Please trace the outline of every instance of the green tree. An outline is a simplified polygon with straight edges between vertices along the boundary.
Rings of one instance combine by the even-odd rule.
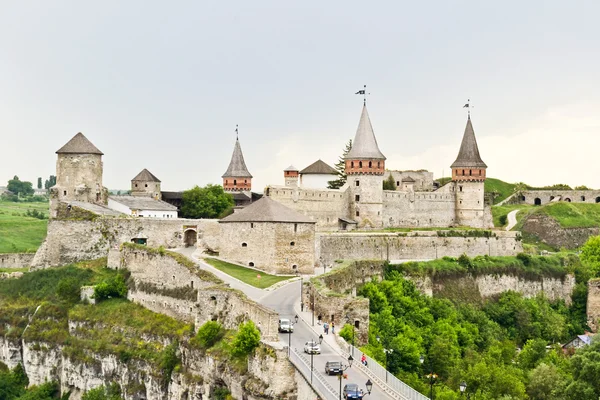
[[[546,341],[542,339],[532,339],[527,341],[527,342],[520,353],[518,357],[519,366],[524,369],[528,370],[536,367],[546,355]]]
[[[383,185],[383,190],[396,190],[396,183],[395,183],[393,175],[390,173],[390,174],[386,180],[384,180]]]
[[[7,189],[13,193],[18,195],[25,196],[32,195],[34,192],[34,190],[31,182],[23,181],[19,180],[18,176],[14,176],[14,178],[8,181]]]
[[[111,278],[105,280],[97,285],[94,289],[94,299],[98,302],[112,298],[123,298],[127,296],[128,289],[123,276],[119,274]]]
[[[584,185],[582,185],[574,187],[574,190],[593,190],[588,187]]]
[[[208,321],[199,328],[195,338],[198,343],[202,348],[207,349],[213,346],[216,342],[222,338],[224,333],[223,328],[221,324],[215,321]]]
[[[541,363],[536,368],[529,372],[529,382],[527,386],[527,393],[531,400],[559,400],[563,399],[562,394],[566,380],[563,374],[561,374],[557,367],[550,364]]]
[[[348,154],[352,147],[352,138],[347,143],[343,152],[342,156],[339,157],[338,161],[335,165],[336,171],[337,169],[338,179],[330,181],[328,181],[328,189],[339,189],[345,184],[347,180],[347,176],[345,170],[345,158],[347,154]]]
[[[118,384],[114,383],[108,386],[100,386],[90,390],[84,393],[81,400],[122,400],[121,394],[121,390]]]
[[[37,184],[37,188],[40,189],[42,188],[42,178],[40,177],[38,177]]]
[[[259,345],[260,341],[260,332],[252,321],[248,321],[248,322],[241,324],[237,334],[234,338],[232,342],[232,354],[236,356],[244,356],[249,354]]]
[[[225,192],[221,186],[210,184],[202,188],[198,186],[183,192],[181,211],[182,217],[195,219],[200,218],[219,218],[230,209],[234,206],[233,196]]]
[[[59,297],[65,301],[69,303],[77,303],[80,298],[80,285],[78,280],[74,278],[70,277],[68,278],[64,278],[59,281],[56,288],[56,292]]]
[[[600,276],[600,236],[593,236],[588,239],[581,249],[581,253],[580,257],[582,262],[588,267],[590,268],[596,277]]]

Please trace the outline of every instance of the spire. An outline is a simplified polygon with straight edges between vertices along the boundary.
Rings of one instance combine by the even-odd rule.
[[[246,166],[240,144],[238,138],[236,138],[234,149],[230,163],[226,172],[222,177],[223,178],[233,177],[238,178],[252,178],[252,176],[249,172]],[[236,130],[236,137],[237,135],[237,128]]]
[[[469,114],[463,137],[459,153],[456,160],[451,166],[451,168],[487,168],[487,166],[481,159],[471,120]]]
[[[94,154],[103,155],[103,153],[95,146],[80,132],[79,132],[68,142],[55,153],[59,154]]]
[[[377,141],[371,124],[366,105],[364,103],[359,123],[353,144],[351,149],[345,158],[348,159],[380,159],[385,160],[386,158],[381,152],[378,147]]]

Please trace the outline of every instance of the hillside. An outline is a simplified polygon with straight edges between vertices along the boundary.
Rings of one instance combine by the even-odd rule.
[[[516,184],[508,183],[498,179],[492,178],[486,178],[484,186],[485,194],[494,194],[493,200],[493,204],[497,204],[508,197],[513,194]]]
[[[46,236],[49,206],[48,202],[20,202],[0,201],[0,253],[35,252],[41,244]]]

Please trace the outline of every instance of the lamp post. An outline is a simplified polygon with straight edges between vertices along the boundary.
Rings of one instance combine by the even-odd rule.
[[[296,268],[296,272],[295,270],[296,276],[300,277],[301,283],[300,289],[301,299],[300,297],[301,303],[301,310],[302,312],[304,307],[303,298],[303,278],[298,268]]]
[[[288,357],[289,357],[291,349],[291,335],[293,328],[294,324],[291,323],[291,320],[290,323],[291,325],[289,329],[288,330]],[[299,318],[298,315],[295,315],[294,319],[295,323],[297,323]]]
[[[339,390],[339,400],[342,400],[342,382],[344,374],[344,371],[351,367],[352,363],[354,359],[353,358],[351,354],[348,358],[348,365],[341,365],[341,371],[339,377],[339,383],[340,381]]]
[[[314,353],[315,352],[311,351],[311,363],[310,380],[312,386],[313,380],[313,359]],[[321,334],[318,339],[320,344],[322,343],[323,337]]]
[[[393,352],[393,349],[389,349],[384,347],[383,349],[385,354],[385,360],[386,378],[386,384],[388,381],[388,354]],[[379,343],[381,340],[381,339],[378,334],[376,337],[376,338]]]
[[[429,367],[430,372],[426,377],[428,378],[430,387],[430,399],[434,400],[433,393],[433,386],[435,382],[435,381],[438,377],[438,375],[433,372],[433,369],[431,365],[431,361],[430,360]],[[422,354],[420,357],[420,362],[423,366],[425,359],[425,358]],[[465,390],[466,388],[466,383],[465,385]]]
[[[466,392],[467,386],[466,382],[464,381],[462,381],[459,386],[460,392],[462,397],[465,392]],[[470,399],[470,393],[467,393],[467,399]]]

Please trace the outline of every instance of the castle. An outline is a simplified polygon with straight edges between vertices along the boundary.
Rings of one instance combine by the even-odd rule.
[[[415,171],[386,171],[385,166],[386,158],[379,149],[366,106],[364,103],[353,144],[345,159],[346,184],[339,189],[306,187],[298,184],[298,171],[292,167],[284,169],[285,186],[269,185],[265,191],[265,195],[314,219],[318,231],[362,229],[377,229],[397,227],[439,227],[468,226],[476,228],[489,228],[493,226],[490,208],[484,203],[484,185],[487,167],[480,156],[471,119],[469,114],[458,156],[452,165],[452,181],[438,189],[434,185],[432,173],[423,170]],[[383,183],[390,175],[395,182],[396,190],[383,190]]]

